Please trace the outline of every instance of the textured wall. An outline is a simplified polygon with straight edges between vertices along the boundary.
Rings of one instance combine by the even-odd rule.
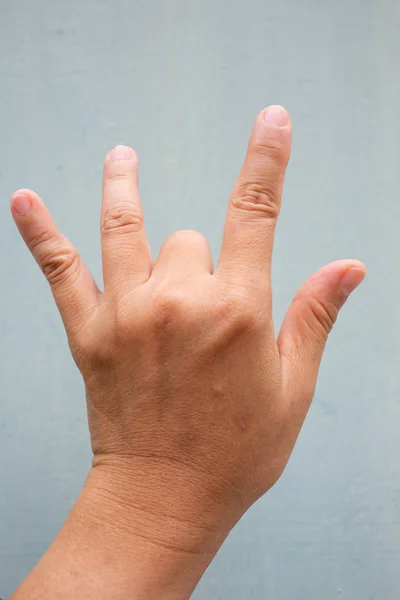
[[[352,256],[366,261],[370,275],[345,308],[328,346],[314,403],[286,473],[275,488],[250,511],[229,538],[195,593],[195,599],[398,600],[400,593],[400,319],[399,315],[400,139],[399,3],[394,0],[228,0],[34,0],[0,0],[0,273],[2,284],[0,309],[0,595],[7,596],[47,547],[74,501],[90,463],[83,385],[69,355],[63,329],[45,281],[18,236],[8,212],[9,195],[18,187],[31,186],[43,196],[64,233],[72,239],[97,277],[101,274],[98,229],[102,157],[116,142],[135,146],[141,161],[141,188],[151,242],[156,252],[165,236],[178,228],[195,228],[206,234],[217,257],[227,199],[242,158],[252,122],[258,111],[269,103],[282,103],[290,110],[294,126],[294,146],[277,238],[274,267],[275,308],[277,325],[298,285],[319,266],[333,259]]]

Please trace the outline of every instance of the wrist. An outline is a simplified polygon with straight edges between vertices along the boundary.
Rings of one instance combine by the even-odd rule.
[[[187,600],[230,530],[227,526],[221,527],[218,516],[211,506],[207,509],[206,498],[191,498],[189,482],[185,494],[178,492],[178,487],[166,492],[165,483],[155,474],[137,463],[134,470],[131,462],[95,462],[82,491],[66,522],[53,544],[12,600],[63,598],[75,597],[102,600],[111,597],[117,600],[146,600],[150,598],[168,600]],[[172,474],[169,467],[168,479]]]
[[[219,517],[204,498],[192,497],[189,482],[185,494],[179,492],[179,484],[174,488],[170,484],[165,490],[165,478],[169,481],[172,474],[168,466],[168,477],[164,468],[164,481],[155,470],[148,469],[146,464],[136,461],[134,469],[131,461],[111,463],[101,460],[90,472],[81,495],[70,517],[70,526],[76,536],[83,525],[85,533],[85,553],[94,552],[100,565],[105,561],[113,564],[113,572],[119,573],[121,587],[126,590],[128,599],[161,598],[175,600],[188,598],[230,530],[220,526]]]
[[[117,545],[121,544],[119,538],[135,548],[139,545],[150,543],[172,551],[197,555],[204,554],[215,554],[231,528],[228,523],[226,506],[221,506],[197,477],[190,476],[181,477],[181,466],[161,465],[157,470],[145,461],[135,459],[133,465],[131,459],[124,461],[120,459],[107,461],[101,458],[101,463],[94,459],[94,465],[87,478],[85,485],[70,517],[87,523],[89,527],[104,528]]]

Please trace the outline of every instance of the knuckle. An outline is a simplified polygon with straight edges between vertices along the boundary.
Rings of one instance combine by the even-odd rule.
[[[68,277],[70,279],[78,276],[81,266],[81,260],[76,250],[72,246],[65,245],[45,254],[41,261],[41,268],[50,285],[54,286],[63,281]]]
[[[314,329],[318,329],[321,333],[322,331],[324,339],[330,333],[334,325],[338,315],[338,308],[333,303],[321,298],[315,296],[311,296],[308,301],[310,320],[310,326]]]
[[[249,149],[249,154],[254,155],[256,159],[262,157],[263,161],[268,160],[269,165],[280,170],[286,167],[289,157],[287,146],[279,142],[280,141],[269,138],[264,140],[258,140],[252,144],[252,145]]]
[[[225,314],[221,316],[221,321],[226,323],[228,331],[232,336],[236,336],[247,333],[253,332],[259,329],[261,321],[259,311],[245,290],[236,290],[234,294],[230,296],[225,306],[224,311]]]
[[[109,169],[105,178],[106,182],[106,184],[111,182],[128,181],[132,179],[132,174],[129,172],[124,172],[120,170],[115,170]]]
[[[99,319],[95,325],[91,323],[76,333],[70,345],[76,363],[83,374],[85,372],[92,373],[94,368],[105,368],[111,364],[115,355],[113,340],[109,325],[105,324],[105,320]]]
[[[257,312],[248,304],[244,304],[240,306],[240,310],[235,310],[233,314],[233,322],[235,331],[239,334],[252,332],[258,329],[259,325],[259,320]]]
[[[112,364],[115,359],[116,353],[114,348],[110,341],[104,344],[99,344],[97,340],[91,338],[82,344],[81,347],[82,356],[86,358],[85,363],[93,369],[93,367],[97,367],[106,368]]]
[[[143,216],[140,210],[135,210],[131,205],[127,206],[120,205],[107,211],[102,220],[101,229],[103,235],[107,235],[115,233],[133,233],[141,231],[144,225]]]
[[[199,232],[195,230],[177,230],[168,236],[166,240],[166,244],[182,241],[192,243],[208,243],[204,235]]]
[[[31,251],[34,252],[44,246],[50,243],[54,238],[54,234],[48,229],[41,229],[34,232],[29,238],[27,243]]]
[[[92,335],[85,330],[85,334],[81,331],[76,334],[70,342],[70,348],[76,364],[83,373],[87,364],[88,365],[97,362],[97,361],[91,359],[97,354],[97,346],[94,342]]]
[[[279,195],[276,187],[270,183],[264,182],[248,182],[241,184],[233,195],[232,200],[232,206],[242,212],[245,211],[250,214],[264,217],[272,220],[276,220],[279,214]]]
[[[115,299],[114,311],[115,335],[118,341],[123,343],[128,342],[138,341],[142,338],[146,337],[146,321],[138,315],[138,306],[134,307],[128,296]]]
[[[34,233],[28,241],[29,248],[36,257],[42,271],[50,285],[54,286],[68,278],[70,280],[78,276],[82,266],[80,257],[76,250],[65,238],[60,240],[48,229],[43,229]]]
[[[151,318],[153,326],[158,330],[169,329],[175,330],[185,328],[191,320],[191,318],[194,314],[193,302],[183,290],[177,288],[160,291],[154,294],[152,302]]]
[[[86,380],[90,379],[96,372],[101,373],[105,376],[108,375],[109,368],[112,367],[116,354],[113,347],[110,343],[102,345],[97,340],[92,337],[82,338],[76,338],[73,349],[71,346],[72,352],[75,362],[85,379]]]

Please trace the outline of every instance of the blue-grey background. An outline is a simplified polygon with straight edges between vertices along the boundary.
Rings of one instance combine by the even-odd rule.
[[[254,117],[267,104],[282,103],[290,110],[294,126],[294,145],[277,237],[274,266],[275,314],[278,325],[298,285],[318,267],[338,257],[362,258],[370,269],[367,280],[346,305],[328,345],[314,403],[288,467],[278,485],[247,514],[229,538],[193,596],[197,599],[398,600],[400,593],[400,319],[399,315],[400,141],[400,3],[395,0],[69,0],[0,0],[0,278],[0,596],[7,596],[32,567],[56,533],[78,493],[90,464],[83,384],[69,354],[62,325],[42,275],[17,234],[8,209],[9,196],[18,187],[32,187],[42,195],[63,232],[72,239],[98,279],[101,273],[98,230],[102,158],[117,142],[134,146],[140,157],[141,189],[150,239],[156,253],[164,237],[178,228],[196,228],[206,234],[217,258],[227,199],[242,159]]]

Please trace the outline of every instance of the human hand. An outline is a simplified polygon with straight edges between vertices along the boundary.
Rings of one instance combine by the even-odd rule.
[[[118,145],[105,159],[101,229],[104,293],[100,291],[73,246],[60,234],[40,198],[30,190],[19,190],[12,198],[12,214],[25,241],[48,279],[66,329],[71,351],[85,381],[90,432],[94,459],[79,513],[96,525],[107,523],[108,533],[117,531],[114,539],[120,539],[123,530],[133,538],[182,554],[203,556],[203,570],[235,523],[251,505],[277,481],[287,463],[311,401],[326,339],[346,298],[364,278],[366,268],[356,260],[342,260],[326,266],[311,277],[297,293],[276,340],[272,318],[271,261],[274,234],[291,142],[291,125],[287,113],[280,107],[269,107],[258,116],[250,140],[247,155],[229,203],[220,258],[215,272],[208,244],[201,234],[191,231],[176,232],[166,240],[154,264],[149,251],[137,186],[137,160],[133,150]],[[171,591],[171,598],[188,596],[202,572],[194,570],[180,594]]]

